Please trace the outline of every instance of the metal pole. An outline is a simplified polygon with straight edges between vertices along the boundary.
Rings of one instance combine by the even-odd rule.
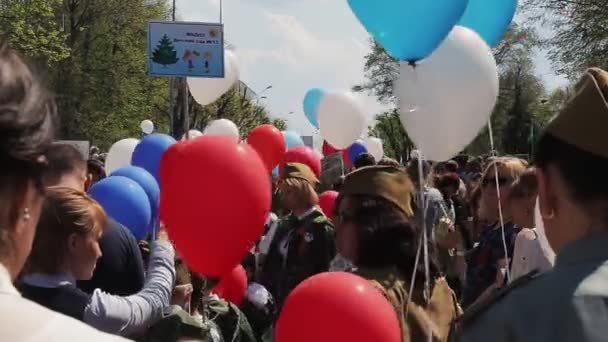
[[[169,93],[169,112],[171,120],[170,121],[170,132],[173,136],[175,134],[174,130],[175,122],[175,100],[176,94],[175,95],[176,86],[175,88],[176,78],[170,78]],[[172,21],[175,21],[176,17],[176,0],[173,0],[172,17]]]
[[[183,77],[183,99],[184,113],[183,111],[184,119],[184,128],[186,137],[186,141],[190,139],[189,133],[190,129],[189,110],[189,94],[188,87],[187,78]]]
[[[223,23],[223,0],[220,0],[219,5],[219,13],[220,19],[219,17],[220,21],[219,19],[220,24]]]

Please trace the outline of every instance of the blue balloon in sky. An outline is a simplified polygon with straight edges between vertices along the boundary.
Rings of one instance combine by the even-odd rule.
[[[416,62],[430,55],[440,44],[459,20],[466,9],[467,0],[348,0],[348,4],[358,19],[376,41],[394,58],[400,61]]]
[[[90,196],[99,202],[109,216],[129,229],[137,239],[143,239],[150,229],[152,219],[150,202],[146,193],[142,187],[135,181],[123,176],[113,176],[104,179],[92,186],[89,192]]]
[[[132,165],[140,167],[149,172],[157,181],[160,184],[159,174],[158,173],[162,156],[167,149],[172,145],[176,143],[176,140],[171,136],[164,134],[152,134],[144,137],[136,147],[132,155]]]
[[[316,128],[318,128],[318,108],[322,98],[326,94],[322,89],[314,88],[306,93],[303,103],[304,114],[312,125]]]
[[[110,176],[121,176],[129,178],[139,184],[146,193],[150,203],[153,219],[157,217],[160,203],[160,190],[158,182],[156,180],[149,172],[142,168],[134,166],[126,166],[113,172]]]
[[[298,133],[291,131],[282,131],[288,149],[290,149],[297,146],[304,145],[304,143],[301,137]]]
[[[367,147],[363,144],[359,142],[355,142],[349,147],[348,152],[349,157],[350,161],[354,164],[356,160],[357,157],[361,154],[366,153],[368,152]]]
[[[517,6],[517,0],[469,0],[468,5],[464,14],[460,20],[459,25],[469,28],[478,33],[486,42],[491,47],[495,47],[499,45],[515,14]]]

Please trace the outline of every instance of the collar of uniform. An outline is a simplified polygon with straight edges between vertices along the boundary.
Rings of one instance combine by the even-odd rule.
[[[6,268],[1,264],[0,265],[0,293],[2,293],[11,295],[16,296],[20,296],[20,294],[13,284],[12,281],[10,274]]]
[[[63,274],[57,274],[53,275],[40,273],[33,273],[23,276],[21,281],[26,284],[32,286],[46,288],[54,288],[64,286],[75,286],[75,279],[71,275]]]
[[[585,261],[594,260],[608,260],[608,249],[605,247],[608,246],[608,233],[597,233],[599,234],[594,234],[566,245],[560,254],[556,258],[555,267],[559,267],[563,265],[569,265]]]
[[[307,217],[317,210],[317,208],[316,207],[312,207],[301,215],[297,216],[297,219],[300,220],[301,220]]]

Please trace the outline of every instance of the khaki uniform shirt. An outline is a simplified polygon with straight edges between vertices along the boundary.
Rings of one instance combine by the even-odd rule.
[[[608,341],[608,234],[599,234],[571,243],[557,256],[554,269],[529,281],[516,281],[506,289],[501,298],[471,318],[466,311],[459,325],[458,340],[467,342],[480,341],[512,341],[557,342],[561,341],[584,342],[593,342]]]

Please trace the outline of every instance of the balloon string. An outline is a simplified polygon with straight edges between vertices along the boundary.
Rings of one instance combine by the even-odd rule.
[[[504,219],[501,201],[501,194],[500,189],[498,169],[496,163],[494,167],[495,179],[495,184],[497,193],[499,218],[501,230],[503,249],[505,257],[506,263],[506,271],[507,283],[511,281],[511,276],[509,268],[508,252],[504,223]],[[490,120],[488,120],[488,127],[490,139],[491,150],[493,155],[496,154],[494,143],[492,125]]]

